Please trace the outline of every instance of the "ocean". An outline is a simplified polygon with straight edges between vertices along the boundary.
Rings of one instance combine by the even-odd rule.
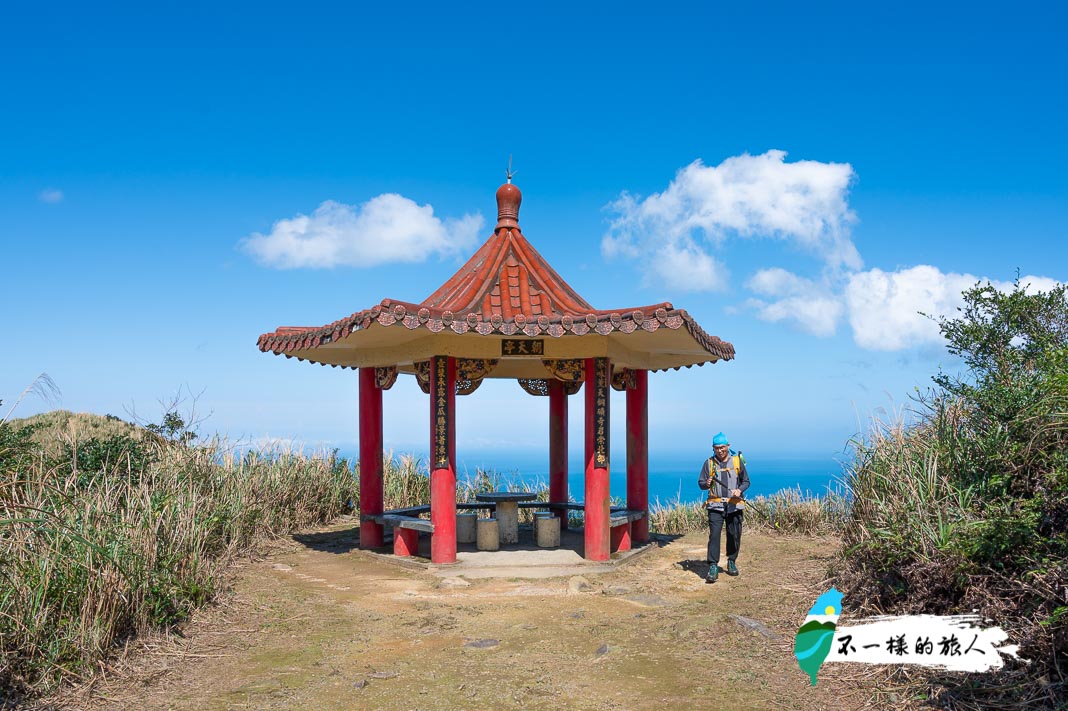
[[[816,495],[824,494],[831,490],[842,490],[843,465],[832,457],[791,458],[746,456],[746,462],[751,482],[747,497],[772,494],[785,489],[795,489]],[[696,454],[692,459],[676,455],[666,457],[651,455],[649,463],[649,500],[651,505],[678,501],[687,502],[703,500],[705,495],[696,484],[705,457]],[[528,454],[488,454],[466,458],[458,454],[458,480],[473,479],[478,469],[495,472],[499,478],[498,488],[504,490],[522,482],[535,487],[548,487],[548,463],[540,456]],[[612,459],[610,470],[610,492],[613,497],[626,498],[626,474],[625,455]],[[570,457],[569,462],[569,489],[571,497],[581,500],[584,492],[583,465],[580,457]]]

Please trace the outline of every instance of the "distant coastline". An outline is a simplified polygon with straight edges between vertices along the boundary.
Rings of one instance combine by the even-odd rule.
[[[837,458],[812,456],[804,457],[773,457],[746,456],[752,482],[747,496],[770,495],[785,489],[799,489],[803,493],[822,495],[830,489],[841,492],[845,454]],[[649,484],[649,503],[691,502],[700,500],[704,497],[696,482],[704,456],[699,454],[689,459],[681,455],[659,456],[652,454],[650,458]],[[534,452],[522,452],[517,454],[492,453],[468,458],[458,455],[458,479],[474,478],[479,469],[498,474],[503,487],[512,482],[548,486],[548,465],[542,456]],[[610,492],[613,497],[626,498],[625,455],[619,454],[612,459]],[[582,499],[583,473],[581,457],[572,456],[569,460],[569,489],[573,498]],[[358,452],[341,450],[338,454],[351,460],[358,460]],[[426,453],[413,452],[425,463]]]

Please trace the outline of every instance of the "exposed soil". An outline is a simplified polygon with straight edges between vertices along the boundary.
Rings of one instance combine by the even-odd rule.
[[[822,670],[818,687],[811,687],[793,658],[793,636],[816,596],[826,589],[825,573],[838,541],[831,539],[795,539],[746,533],[739,563],[742,575],[704,584],[704,534],[696,533],[661,545],[609,573],[586,576],[589,590],[572,578],[443,580],[424,571],[399,566],[360,552],[346,524],[295,538],[267,558],[238,567],[230,594],[185,627],[183,637],[150,645],[131,657],[131,665],[73,701],[96,708],[224,709],[229,708],[391,709],[489,708],[575,709],[716,708],[856,709],[869,701],[874,682],[839,664]]]

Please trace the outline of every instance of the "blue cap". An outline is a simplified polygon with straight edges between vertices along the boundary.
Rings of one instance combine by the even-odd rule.
[[[713,446],[728,445],[729,443],[727,438],[725,434],[720,432],[714,436],[713,441]]]

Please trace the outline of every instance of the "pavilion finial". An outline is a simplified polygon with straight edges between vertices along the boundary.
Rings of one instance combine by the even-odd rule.
[[[521,191],[510,181],[517,172],[512,170],[510,156],[508,169],[506,174],[507,182],[496,191],[496,197],[498,208],[498,221],[495,231],[504,228],[518,227],[518,214],[522,199]]]
[[[514,171],[512,167],[512,156],[510,153],[509,157],[508,166],[506,173],[507,184],[511,184],[513,176],[517,174],[517,171]]]

